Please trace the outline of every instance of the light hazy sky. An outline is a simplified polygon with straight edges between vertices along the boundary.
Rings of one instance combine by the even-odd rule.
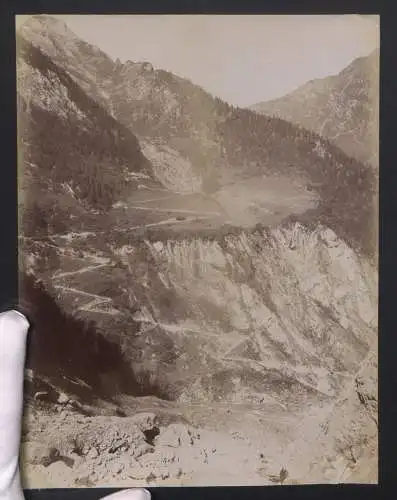
[[[151,62],[155,68],[162,68],[189,79],[234,105],[245,106],[282,96],[310,80],[338,73],[354,59],[368,54],[379,46],[379,16],[347,15],[281,15],[277,16],[225,15],[125,15],[63,15],[58,17],[65,21],[71,30],[77,35],[100,48],[114,59]]]

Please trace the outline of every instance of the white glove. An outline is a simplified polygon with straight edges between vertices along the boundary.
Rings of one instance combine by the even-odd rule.
[[[19,454],[21,434],[21,422],[23,407],[23,389],[26,340],[29,324],[25,316],[16,311],[9,311],[0,314],[0,500],[24,500],[23,492],[21,486],[19,468]],[[144,489],[131,489],[117,492],[106,497],[102,500],[150,500],[150,492]]]

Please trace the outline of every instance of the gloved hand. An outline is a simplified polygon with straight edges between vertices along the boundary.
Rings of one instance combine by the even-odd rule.
[[[24,315],[16,311],[12,310],[0,314],[0,500],[23,500],[24,496],[21,486],[19,468],[19,454],[21,434],[21,421],[23,410],[23,389],[26,341],[29,326],[29,322]],[[131,489],[117,492],[106,497],[102,500],[150,500],[150,493],[144,489]]]

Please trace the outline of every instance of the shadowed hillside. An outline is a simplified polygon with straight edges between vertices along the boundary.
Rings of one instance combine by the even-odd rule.
[[[42,282],[38,281],[31,275],[22,276],[21,300],[30,305],[30,314],[33,326],[29,341],[27,367],[33,371],[36,384],[40,385],[39,380],[51,381],[52,387],[76,396],[84,403],[92,402],[96,398],[112,399],[121,393],[143,396],[151,395],[164,396],[157,386],[150,386],[149,381],[142,378],[136,380],[129,360],[125,357],[119,344],[110,340],[100,332],[94,322],[88,322],[72,316],[63,310],[45,288]]]

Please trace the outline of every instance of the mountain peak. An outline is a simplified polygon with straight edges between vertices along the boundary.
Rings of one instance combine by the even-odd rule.
[[[379,70],[379,47],[368,55],[357,58],[337,74],[324,78],[310,81],[284,97],[272,101],[259,103],[250,107],[254,111],[272,116],[276,116],[305,128],[327,138],[347,154],[363,162],[377,165],[377,145],[378,140],[377,109],[377,81]]]
[[[69,28],[63,20],[47,15],[34,15],[27,20],[18,30],[18,34],[22,35],[26,39],[30,41],[34,46],[38,47],[52,57],[56,56],[57,51],[56,46],[57,44],[61,45],[66,49],[76,44],[80,40]]]
[[[48,34],[57,32],[59,35],[68,36],[75,38],[76,36],[69,28],[66,23],[62,20],[48,15],[34,15],[29,18],[20,28],[20,32],[33,31],[31,30],[45,32]]]

